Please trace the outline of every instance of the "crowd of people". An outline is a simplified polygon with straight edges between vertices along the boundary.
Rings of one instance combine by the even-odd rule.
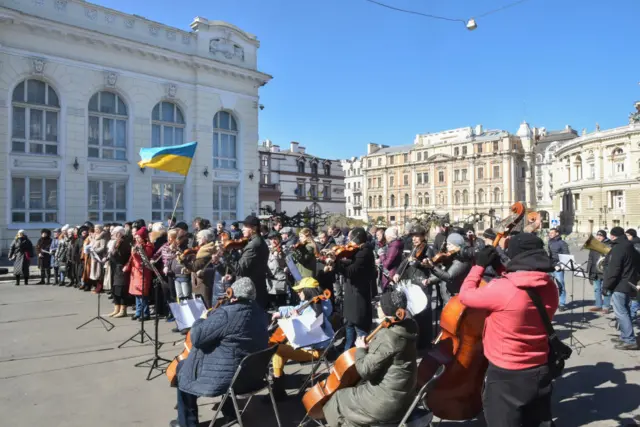
[[[135,298],[134,320],[150,319],[150,297],[156,314],[173,320],[168,303],[200,296],[209,309],[232,289],[234,296],[217,310],[207,311],[190,328],[173,332],[190,333],[193,348],[187,360],[180,363],[178,375],[178,418],[170,424],[175,427],[198,426],[197,397],[224,394],[242,358],[269,346],[268,322],[293,316],[324,316],[320,326],[327,339],[306,347],[296,348],[285,341],[279,344],[272,363],[276,401],[288,398],[283,382],[287,361],[316,361],[339,327],[345,329],[345,338],[336,354],[357,346],[356,367],[362,381],[358,386],[338,391],[325,406],[324,415],[330,426],[362,426],[399,421],[415,396],[418,355],[429,351],[437,333],[437,307],[444,307],[456,294],[463,305],[488,312],[483,335],[484,354],[490,363],[482,398],[486,422],[491,426],[552,425],[548,333],[530,294],[538,294],[549,317],[567,309],[564,266],[559,256],[570,252],[557,229],[550,230],[547,249],[534,228],[499,239],[492,228],[477,237],[473,230],[438,224],[433,242],[428,242],[428,230],[418,223],[403,231],[398,226],[343,229],[332,226],[315,234],[310,228],[295,230],[276,220],[268,226],[249,215],[241,224],[219,221],[213,226],[207,219],[197,218],[189,225],[169,217],[166,223],[91,224],[42,231],[35,247],[21,229],[10,249],[17,285],[28,285],[30,260],[36,257],[42,284],[72,287],[96,293],[107,292],[114,302],[112,317],[125,317]],[[638,349],[632,324],[638,309],[637,296],[640,267],[640,241],[634,231],[615,227],[608,233],[599,230],[595,238],[612,247],[602,264],[597,254],[590,253],[587,271],[594,288],[595,306],[592,311],[607,314],[612,304],[621,337],[614,339],[615,349]],[[397,286],[407,281],[422,288],[428,299],[427,308],[397,323],[366,341],[376,322],[408,308],[407,296]],[[227,422],[235,417],[234,407],[227,402],[221,410]],[[155,278],[159,292],[151,293]]]

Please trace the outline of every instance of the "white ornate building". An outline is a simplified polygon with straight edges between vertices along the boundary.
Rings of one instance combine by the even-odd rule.
[[[258,146],[258,150],[260,158],[260,208],[264,210],[267,206],[279,212],[285,211],[290,216],[307,209],[311,212],[324,213],[343,213],[345,201],[345,186],[343,170],[339,160],[322,159],[307,153],[305,148],[297,142],[291,142],[288,149],[281,149],[279,145],[273,143],[269,139]]]
[[[0,7],[0,117],[1,155],[0,194],[4,197],[0,214],[0,248],[20,229],[34,230],[68,223],[77,224],[89,219],[98,222],[121,221],[138,218],[165,220],[183,186],[183,179],[178,175],[138,169],[139,149],[143,147],[174,145],[192,141],[200,142],[177,214],[180,219],[195,217],[236,219],[258,210],[258,156],[255,148],[258,140],[258,91],[272,77],[257,70],[257,53],[259,42],[256,37],[224,22],[195,18],[189,32],[79,0],[6,0]]]
[[[366,221],[368,220],[365,207],[363,201],[363,197],[364,177],[362,169],[362,158],[353,157],[353,158],[345,160],[341,162],[345,177],[345,215],[350,218]]]

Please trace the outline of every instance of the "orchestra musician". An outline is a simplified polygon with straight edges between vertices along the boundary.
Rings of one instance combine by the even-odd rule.
[[[549,374],[548,359],[549,350],[548,337],[544,324],[527,291],[533,289],[539,296],[551,320],[559,305],[558,290],[548,273],[554,270],[551,259],[546,254],[542,240],[532,233],[521,233],[510,237],[507,253],[510,260],[506,267],[506,275],[492,280],[487,286],[479,287],[485,268],[490,265],[498,268],[499,258],[495,248],[488,246],[476,254],[476,263],[462,284],[459,296],[460,302],[470,308],[486,310],[488,314],[483,331],[484,354],[489,361],[483,395],[484,416],[489,427],[553,426],[551,411],[552,378]]]
[[[226,392],[241,361],[246,356],[266,348],[268,341],[267,325],[263,309],[256,304],[256,290],[250,278],[245,277],[237,279],[232,285],[233,298],[226,304],[212,311],[205,311],[200,319],[193,323],[190,333],[192,348],[187,359],[178,363],[177,398],[178,419],[171,421],[170,427],[198,427],[198,397],[214,397],[222,395]],[[227,399],[222,409],[225,424],[236,419],[231,399]],[[262,377],[247,379],[251,383],[237,384],[239,389],[252,389],[262,382]]]
[[[284,251],[282,247],[282,239],[280,234],[276,232],[272,232],[269,234],[270,246],[270,252],[268,261],[269,273],[267,280],[267,285],[269,296],[273,300],[277,303],[286,299],[287,291],[287,286],[289,282],[288,276],[286,270],[286,264]]]
[[[312,312],[316,318],[322,314],[323,318],[322,329],[325,335],[329,337],[333,337],[334,333],[330,320],[333,310],[330,300],[322,301],[308,305],[304,310],[300,311],[301,307],[314,298],[321,295],[322,291],[317,280],[310,277],[304,277],[297,285],[292,288],[297,293],[300,300],[300,304],[296,306],[287,306],[279,307],[277,312],[272,315],[272,320],[295,316],[304,315],[309,312]],[[273,389],[274,395],[276,400],[283,400],[288,396],[283,384],[284,378],[284,366],[289,359],[298,362],[307,362],[319,359],[322,351],[328,346],[330,339],[322,342],[316,343],[308,347],[295,349],[290,344],[279,344],[278,349],[272,360],[273,372],[274,378]]]
[[[422,281],[423,286],[438,285],[444,305],[448,302],[452,295],[457,294],[464,279],[472,267],[472,262],[462,251],[466,246],[463,236],[457,233],[451,233],[447,236],[446,243],[447,253],[456,252],[449,259],[439,266],[435,266],[427,259],[422,263],[430,268],[430,276]]]
[[[316,273],[316,254],[318,253],[318,249],[314,240],[312,231],[308,228],[303,228],[299,233],[299,242],[294,246],[294,250],[292,256],[298,270],[303,277],[315,277]]]
[[[148,298],[152,285],[152,271],[145,266],[140,255],[136,250],[132,250],[129,260],[122,270],[125,273],[130,273],[129,293],[135,297],[136,305],[136,310],[135,314],[131,320],[140,320],[144,315],[144,320],[150,320],[150,315]],[[148,233],[146,227],[141,227],[136,232],[134,237],[135,241],[135,249],[139,250],[144,252],[147,258],[151,258],[153,254],[153,246],[148,239]]]
[[[362,380],[356,387],[346,388],[337,391],[324,407],[324,415],[330,427],[360,427],[398,422],[407,410],[415,396],[417,377],[416,348],[417,326],[411,318],[405,319],[379,331],[367,345],[363,337],[359,337],[356,343],[357,348],[355,367]],[[403,292],[393,291],[382,294],[377,314],[381,318],[394,316],[398,309],[407,309],[407,299]]]

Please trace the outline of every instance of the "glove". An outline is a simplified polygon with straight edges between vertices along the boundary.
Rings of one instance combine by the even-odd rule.
[[[499,255],[493,246],[487,246],[481,250],[476,253],[475,257],[476,265],[486,268],[487,266],[491,265],[499,259]]]
[[[556,265],[557,266],[554,266],[555,271],[559,271],[561,270],[560,266]]]

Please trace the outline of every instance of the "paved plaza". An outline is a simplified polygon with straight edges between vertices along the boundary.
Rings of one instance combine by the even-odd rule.
[[[0,410],[3,426],[53,426],[76,427],[152,426],[165,427],[175,416],[175,390],[170,388],[165,376],[146,382],[147,370],[133,365],[152,356],[153,346],[130,343],[120,350],[116,347],[136,332],[140,324],[126,318],[113,320],[116,326],[111,332],[106,332],[98,321],[80,330],[75,328],[96,314],[96,296],[72,289],[33,285],[16,287],[11,281],[0,282]],[[583,324],[582,304],[583,280],[575,279],[573,312],[557,313],[555,320],[563,340],[575,349],[564,378],[558,381],[554,395],[554,413],[558,427],[587,426],[621,426],[640,425],[640,352],[614,351],[609,339],[615,335],[607,318],[585,311]],[[275,426],[271,407],[255,399],[251,404],[245,420],[247,426]],[[279,406],[284,426],[298,425],[303,415],[299,399],[293,398]],[[173,325],[160,321],[160,340],[166,343],[162,348],[161,355],[170,359],[180,351],[180,345],[172,345],[180,336],[169,331]],[[200,399],[202,425],[211,419],[211,399]],[[291,374],[291,394],[295,383],[307,368],[288,364],[287,373]],[[111,303],[103,296],[103,314],[111,311]],[[585,287],[586,299],[592,299],[591,288],[587,283]],[[461,424],[483,426],[482,420]],[[574,331],[572,339],[569,327],[572,321]],[[571,280],[568,276],[567,283],[571,295]],[[152,333],[152,323],[147,323],[148,328]],[[442,421],[441,426],[454,425]]]

